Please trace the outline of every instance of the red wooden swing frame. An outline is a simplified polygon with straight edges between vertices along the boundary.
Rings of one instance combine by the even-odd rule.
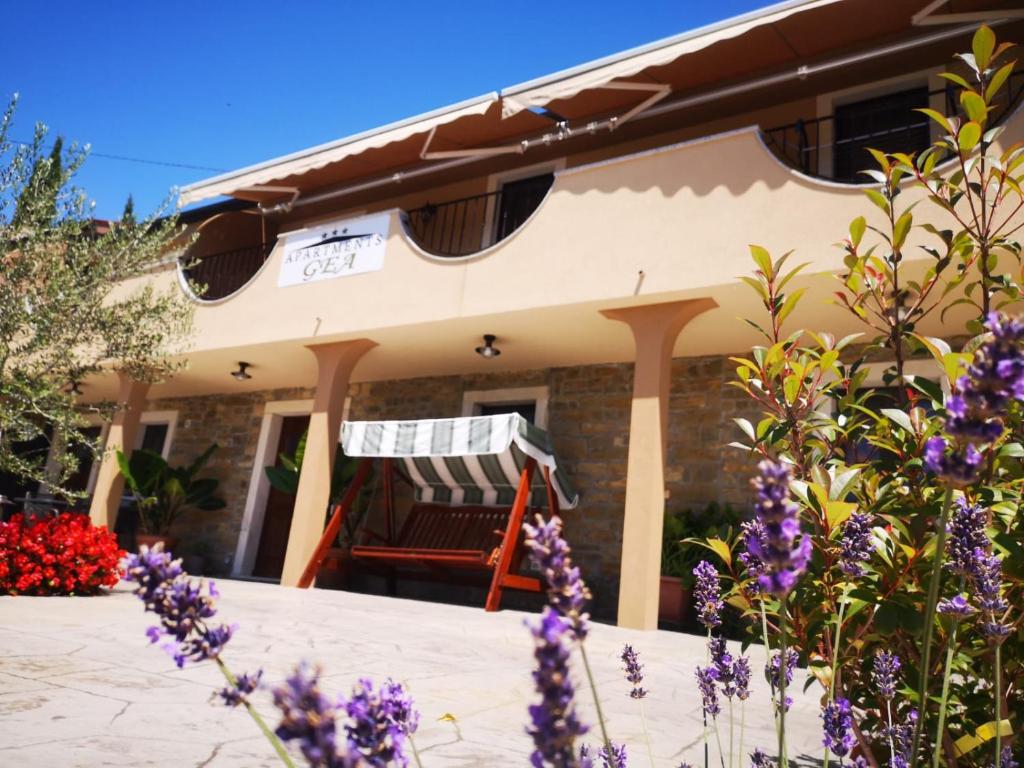
[[[528,456],[519,477],[516,493],[496,557],[490,557],[483,561],[467,557],[469,550],[406,548],[395,546],[376,548],[375,558],[395,564],[406,562],[438,568],[453,567],[493,571],[485,604],[485,611],[498,611],[504,588],[540,593],[542,586],[539,579],[512,572],[513,566],[518,565],[522,556],[521,531],[530,500],[531,484],[538,465],[534,458]],[[375,457],[364,457],[340,502],[333,509],[329,522],[298,583],[300,589],[312,586],[343,523],[364,485],[373,465]],[[409,479],[397,471],[391,458],[382,458],[385,511],[385,538],[389,544],[395,539],[394,479],[396,474],[411,484]],[[551,515],[559,514],[558,496],[552,484],[550,468],[545,466],[542,471],[546,489],[547,505]],[[453,510],[459,510],[459,506],[449,506]],[[361,548],[353,546],[354,554]]]

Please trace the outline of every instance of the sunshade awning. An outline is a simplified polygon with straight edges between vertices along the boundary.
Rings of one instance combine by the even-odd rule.
[[[574,508],[578,502],[578,496],[557,464],[547,433],[516,413],[497,415],[411,421],[348,421],[342,426],[342,447],[348,457],[392,458],[398,461],[415,485],[415,493],[417,501],[459,505],[511,506],[527,456],[535,459],[538,465],[550,469],[552,483],[561,508]],[[545,506],[547,502],[543,472],[535,472],[531,486],[531,506]]]
[[[465,117],[484,114],[499,98],[495,92],[483,96],[338,140],[205,180],[182,188],[179,197],[179,205],[184,206],[203,200],[223,195],[233,195],[241,191],[256,189],[342,160],[366,151],[402,141],[416,134],[426,134],[433,128],[450,123]]]
[[[678,36],[583,65],[579,67],[502,90],[502,113],[506,118],[531,107],[542,107],[552,102],[572,98],[583,91],[602,87],[613,81],[639,74],[649,68],[667,64],[685,55],[699,51],[721,41],[737,37],[759,27],[770,25],[795,14],[839,2],[841,0],[790,0],[749,14],[688,32]]]

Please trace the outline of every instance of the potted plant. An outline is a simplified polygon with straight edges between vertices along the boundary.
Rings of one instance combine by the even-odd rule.
[[[341,586],[346,583],[351,562],[348,556],[348,550],[355,541],[355,537],[371,506],[373,481],[365,482],[350,512],[346,515],[334,546],[327,551],[323,569],[337,572],[333,578],[319,578],[318,586]],[[297,492],[307,437],[304,433],[297,446],[294,455],[279,454],[280,465],[265,467],[265,473],[271,485],[281,492],[294,496]],[[336,450],[332,473],[330,494],[327,512],[328,516],[335,505],[339,503],[358,470],[359,460],[345,455],[340,442]]]
[[[721,506],[713,501],[700,511],[688,510],[666,514],[663,530],[659,611],[659,621],[679,628],[689,625],[694,618],[690,615],[691,592],[694,581],[693,568],[709,555],[702,542],[709,537],[718,537],[731,542],[734,529],[738,528],[744,518],[728,504]]]
[[[141,533],[136,538],[138,544],[152,545],[162,541],[165,549],[173,551],[178,541],[170,535],[174,523],[183,512],[192,509],[211,511],[226,507],[226,502],[215,494],[220,482],[214,478],[197,478],[198,474],[218,447],[216,443],[211,446],[191,464],[183,467],[171,467],[160,454],[144,449],[134,451],[129,459],[122,451],[117,452],[118,465],[137,506]]]
[[[669,513],[664,517],[661,563],[661,573],[659,599],[659,623],[680,627],[689,611],[693,581],[692,566],[692,548],[687,548],[683,541],[688,535],[688,528],[681,514]]]

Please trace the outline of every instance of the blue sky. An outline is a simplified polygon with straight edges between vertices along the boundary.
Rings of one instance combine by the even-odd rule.
[[[61,0],[52,3],[2,2],[6,33],[0,51],[0,99],[21,93],[12,139],[28,139],[37,120],[69,139],[91,144],[93,152],[229,170],[390,122],[745,12],[768,3],[755,0],[641,0],[634,2],[564,0],[556,3],[499,2],[307,1],[107,2],[93,5]],[[135,196],[137,212],[148,212],[175,187],[213,175],[217,171],[143,164],[92,156],[77,180],[95,202],[98,217],[117,217],[129,192]]]

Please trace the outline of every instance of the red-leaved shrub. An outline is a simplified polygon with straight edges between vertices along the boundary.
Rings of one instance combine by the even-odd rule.
[[[104,527],[93,527],[87,515],[66,513],[27,524],[22,514],[15,515],[9,522],[0,523],[0,594],[49,595],[84,595],[97,593],[101,588],[116,585],[121,575],[119,563],[125,553],[118,547],[116,537]]]

